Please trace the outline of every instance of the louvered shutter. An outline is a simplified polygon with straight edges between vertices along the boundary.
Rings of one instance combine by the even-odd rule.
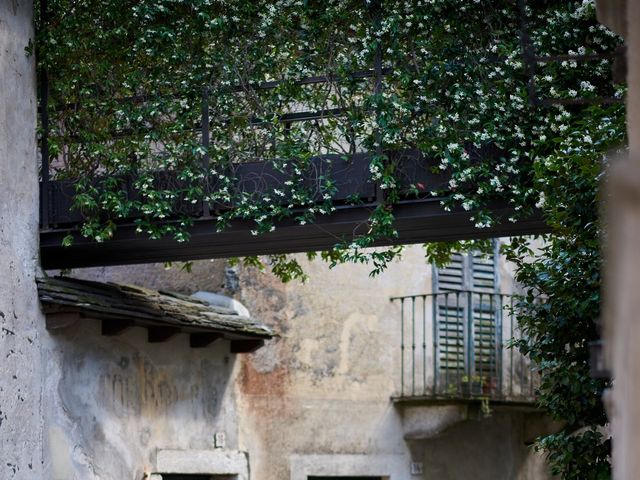
[[[469,255],[472,269],[471,276],[471,286],[470,290],[477,292],[495,293],[497,285],[496,270],[497,270],[496,261],[496,253],[494,252],[489,255],[483,255],[477,252],[473,253],[474,254]]]
[[[496,323],[498,312],[497,300],[494,294],[498,291],[497,272],[497,244],[490,255],[483,255],[475,252],[469,256],[472,269],[471,273],[473,296],[473,325],[474,365],[475,375],[484,376],[488,375],[495,371],[496,353],[495,347],[496,333]]]
[[[451,262],[447,265],[438,269],[436,273],[437,291],[457,291],[465,289],[465,273],[464,269],[465,265],[465,258],[459,254],[454,254],[451,258]]]
[[[452,292],[441,296],[438,301],[438,333],[439,365],[441,370],[449,370],[464,373],[465,369],[464,324],[466,317],[466,294],[458,292]]]
[[[467,274],[465,270],[466,260],[465,256],[458,254],[453,254],[449,264],[435,270],[435,281],[436,291],[443,292],[437,299],[438,330],[439,366],[441,371],[448,371],[464,373],[465,369],[464,334],[464,323],[466,318],[466,295],[460,292],[465,290]]]
[[[465,255],[456,254],[452,256],[451,263],[445,267],[434,269],[434,291],[439,292],[437,304],[438,326],[438,354],[439,370],[444,377],[442,381],[445,385],[452,380],[451,376],[474,375],[485,377],[496,371],[495,341],[496,337],[496,320],[498,312],[495,294],[498,290],[497,265],[497,244],[490,256],[476,252]],[[465,333],[465,328],[470,312],[473,318],[473,331]],[[469,352],[465,347],[467,334],[473,337],[473,351]]]

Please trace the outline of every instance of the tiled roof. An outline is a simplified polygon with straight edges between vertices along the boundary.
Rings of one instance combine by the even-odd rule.
[[[103,333],[107,326],[125,323],[133,326],[152,327],[167,327],[176,331],[194,334],[201,333],[213,333],[232,340],[253,339],[268,339],[274,337],[274,332],[266,326],[251,318],[239,315],[235,310],[214,306],[188,296],[170,292],[153,290],[136,286],[89,281],[63,277],[37,278],[39,295],[45,314],[49,315],[64,314],[77,314],[81,317],[103,320]]]

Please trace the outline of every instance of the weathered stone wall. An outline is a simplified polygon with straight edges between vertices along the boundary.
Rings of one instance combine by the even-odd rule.
[[[200,290],[214,292],[233,291],[235,277],[232,269],[225,268],[226,264],[224,260],[194,261],[188,269],[182,262],[176,262],[169,264],[148,264],[76,269],[66,273],[76,278],[105,282],[111,282],[125,284],[134,284],[157,290],[166,290],[190,295]],[[59,271],[49,271],[49,275],[58,275]]]
[[[115,470],[116,476],[156,470],[162,459],[154,451],[191,449],[195,452],[211,448],[211,437],[216,429],[224,429],[230,439],[230,449],[248,452],[252,480],[306,480],[309,475],[387,476],[394,480],[423,477],[410,475],[410,462],[423,462],[424,478],[455,479],[460,478],[538,480],[547,478],[544,463],[525,444],[535,436],[527,432],[542,419],[519,411],[495,411],[488,417],[468,406],[420,407],[411,413],[391,403],[390,396],[398,392],[400,362],[399,307],[389,297],[432,292],[432,268],[425,262],[421,246],[408,247],[404,258],[376,279],[369,278],[367,265],[343,265],[331,271],[323,262],[304,263],[311,280],[305,285],[295,282],[286,285],[270,274],[239,267],[239,284],[222,262],[194,262],[192,274],[155,265],[73,271],[78,277],[138,284],[190,293],[199,290],[226,292],[246,304],[253,316],[275,328],[282,335],[254,354],[236,358],[235,368],[225,367],[223,352],[189,352],[178,337],[165,345],[145,345],[142,331],[115,340],[98,336],[97,326],[85,325],[82,335],[72,330],[54,339],[56,346],[48,375],[53,381],[46,391],[62,391],[48,424],[62,439],[63,451],[84,452],[56,470],[63,473],[72,467],[80,479],[92,468],[102,469],[125,451],[129,452],[121,470]],[[150,399],[140,394],[141,390],[154,392],[151,401],[158,401],[154,388],[140,387],[148,382],[157,383],[158,371],[164,371],[162,379],[188,391],[202,382],[201,354],[211,355],[215,384],[223,385],[225,406],[213,414],[200,414],[201,403],[218,402],[213,394],[188,403],[174,401],[168,389],[168,405],[143,407]],[[512,266],[500,264],[501,290],[506,293],[513,291]],[[177,436],[173,417],[182,419],[184,430]]]
[[[219,341],[204,349],[190,349],[187,335],[180,334],[163,343],[148,343],[146,329],[134,328],[116,337],[101,336],[99,321],[87,319],[52,336],[52,348],[47,352],[46,377],[46,430],[51,456],[50,479],[55,480],[120,480],[125,479],[142,480],[145,474],[160,472],[168,465],[191,464],[182,468],[194,468],[191,458],[214,455],[214,435],[222,431],[226,437],[225,453],[235,452],[238,444],[237,423],[233,386],[228,383],[232,379],[236,355],[229,354],[228,342]],[[189,470],[164,473],[214,473],[220,462],[207,472]]]
[[[241,448],[250,452],[253,479],[305,480],[308,475],[390,476],[392,480],[419,478],[410,474],[410,462],[424,462],[424,479],[454,480],[459,478],[536,480],[548,478],[543,462],[525,444],[525,431],[532,420],[521,412],[499,412],[485,418],[464,408],[454,412],[438,407],[421,407],[420,415],[433,427],[434,438],[406,441],[404,437],[412,420],[390,401],[390,396],[398,392],[400,357],[399,306],[390,302],[390,297],[431,292],[431,267],[425,263],[421,246],[409,247],[402,261],[393,265],[377,279],[368,277],[369,266],[345,265],[330,271],[320,262],[304,264],[310,276],[310,283],[284,285],[270,275],[244,270],[241,275],[240,299],[256,317],[276,328],[283,336],[254,354],[240,359],[241,367],[237,385]],[[503,288],[510,288],[510,267],[502,265]]]
[[[47,477],[43,473],[43,450],[41,390],[40,347],[44,322],[39,309],[34,279],[38,266],[38,185],[35,130],[36,122],[36,91],[34,59],[26,56],[25,49],[33,35],[31,2],[26,0],[2,0],[0,4],[0,461],[0,479],[41,479]]]

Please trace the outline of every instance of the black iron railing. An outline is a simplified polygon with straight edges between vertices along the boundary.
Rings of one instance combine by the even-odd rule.
[[[391,298],[400,306],[399,344],[400,350],[399,385],[398,398],[469,399],[477,398],[510,402],[534,403],[538,377],[531,361],[516,349],[508,346],[508,340],[522,338],[513,308],[517,306],[517,296],[477,291],[450,291],[446,292]]]
[[[539,55],[530,36],[529,14],[527,12],[530,3],[526,0],[517,0],[520,28],[520,45],[527,75],[528,93],[529,101],[532,106],[540,107],[558,105],[575,106],[617,104],[624,102],[624,98],[620,96],[600,96],[589,98],[582,97],[572,98],[554,98],[542,95],[539,90],[536,78],[541,67],[569,62],[584,64],[597,61],[609,60],[613,62],[613,83],[624,83],[616,77],[616,70],[620,69],[619,64],[626,64],[626,51],[624,47],[620,47],[614,51],[600,53],[586,54]]]
[[[355,131],[345,123],[341,125],[339,142],[345,151],[327,155],[320,150],[303,175],[320,205],[325,197],[319,194],[322,179],[328,180],[337,189],[331,197],[336,212],[302,225],[295,224],[293,216],[278,223],[278,229],[270,236],[261,236],[259,241],[250,235],[255,223],[238,219],[225,232],[217,233],[216,214],[234,209],[235,203],[206,200],[219,189],[215,176],[209,173],[213,125],[224,121],[214,101],[219,92],[252,93],[279,88],[284,80],[267,81],[257,84],[240,81],[232,85],[202,85],[202,98],[193,93],[188,101],[200,103],[201,113],[184,122],[192,139],[200,142],[204,152],[202,168],[202,200],[196,204],[177,202],[171,210],[173,216],[155,221],[159,225],[176,223],[178,218],[188,218],[190,241],[188,245],[168,238],[151,241],[139,233],[135,223],[145,216],[137,208],[119,216],[104,212],[118,226],[112,241],[99,244],[81,234],[86,215],[75,206],[77,177],[64,171],[64,159],[49,143],[59,122],[56,113],[66,110],[80,110],[88,106],[81,102],[65,103],[60,99],[50,102],[51,93],[47,71],[39,71],[41,130],[41,257],[44,268],[65,268],[128,263],[191,260],[195,259],[331,249],[338,243],[368,231],[371,214],[385,199],[385,188],[371,177],[369,167],[373,155],[393,165],[400,192],[393,209],[399,236],[379,240],[380,245],[543,233],[550,230],[538,212],[514,224],[506,220],[514,214],[512,204],[500,197],[487,206],[498,220],[491,228],[477,229],[470,220],[474,212],[456,211],[445,213],[439,203],[450,194],[448,173],[437,169],[436,161],[415,148],[414,141],[407,142],[407,149],[383,152],[378,130],[376,147],[365,150]],[[569,60],[573,62],[599,61],[614,58],[614,53],[545,56],[536,50],[530,34],[532,19],[539,18],[534,10],[527,14],[528,7],[544,8],[546,4],[527,5],[527,0],[518,0],[522,54],[529,86],[529,97],[531,105],[609,103],[622,101],[617,97],[557,99],[546,98],[535,77],[548,65]],[[317,86],[328,91],[340,84],[358,84],[356,100],[381,96],[394,77],[390,73],[408,63],[401,59],[389,57],[383,35],[369,63],[349,73],[335,73],[329,67],[293,82],[297,86]],[[256,152],[246,152],[244,157],[221,167],[225,177],[233,179],[232,191],[259,198],[263,192],[279,189],[291,177],[290,172],[281,172]],[[276,120],[289,137],[296,124],[311,125],[347,117],[352,108],[342,102],[327,101],[320,104],[296,104],[295,108],[276,108],[272,118],[249,107],[242,115],[251,119],[249,126],[251,131]],[[506,155],[497,145],[489,143],[477,149],[469,147],[470,162],[474,164]],[[117,180],[122,187],[117,193],[134,202],[141,196],[131,175]],[[153,175],[160,188],[179,189],[182,185],[174,172],[158,171]],[[155,92],[140,92],[116,102],[135,105],[154,101]],[[356,109],[371,120],[380,115],[375,103],[362,102]],[[49,23],[46,0],[41,0],[41,29]],[[486,53],[487,61],[498,64],[508,61],[506,57]],[[423,107],[412,113],[429,121],[431,110]],[[97,168],[89,177],[100,183],[104,169]],[[375,29],[381,13],[376,7],[370,14]],[[82,141],[74,132],[69,132],[68,144]],[[137,127],[136,133],[144,133],[154,127],[146,124]],[[113,139],[128,135],[131,131],[114,131]],[[94,98],[88,104],[100,106],[100,98]],[[306,211],[301,205],[294,204],[294,211]],[[61,246],[73,237],[72,247]],[[432,196],[429,192],[441,192],[441,197]],[[164,93],[179,98],[179,92]],[[382,122],[372,121],[374,128]]]
[[[49,147],[50,129],[49,106],[49,81],[46,70],[39,71],[40,80],[41,154],[41,228],[46,231],[60,226],[81,224],[85,218],[79,212],[71,212],[74,194],[73,181],[61,182],[56,177],[56,169],[60,167],[61,159],[50,157]],[[613,103],[621,102],[623,98],[611,97],[560,99],[540,98],[536,83],[536,69],[539,65],[568,60],[580,62],[618,58],[621,51],[587,55],[571,55],[541,56],[537,54],[530,36],[526,0],[518,0],[522,57],[526,66],[531,105]],[[392,71],[396,60],[382,58],[385,47],[381,40],[378,44],[372,63],[369,68],[352,72],[342,76],[331,73],[313,75],[294,81],[294,85],[335,85],[345,82],[363,82],[361,93],[366,96],[369,91],[375,95],[382,95],[384,87],[384,80]],[[327,105],[321,109],[305,110],[301,105],[302,111],[281,112],[277,119],[287,131],[293,123],[312,122],[344,116],[349,110],[339,106]],[[213,92],[210,86],[203,86],[201,115],[193,129],[198,133],[205,154],[203,160],[203,171],[207,172],[209,165],[208,153],[210,138],[209,128],[215,114],[209,102]],[[277,88],[284,83],[280,79],[253,85],[238,84],[224,89],[234,92],[269,90]],[[373,187],[374,197],[368,192],[358,196],[359,201],[375,201],[376,205],[384,199],[384,189],[375,183]],[[198,209],[190,207],[189,214],[194,217],[208,217],[214,207],[204,200]],[[124,104],[137,104],[152,101],[154,96],[141,94],[119,99]],[[47,1],[41,0],[41,14],[42,29],[48,24]],[[380,21],[379,2],[372,2],[372,21],[376,26]],[[60,111],[84,108],[79,102],[60,105],[55,109]],[[357,152],[355,138],[348,138],[349,147],[348,158],[352,159]],[[242,176],[248,174],[245,167],[239,165],[233,175],[242,184]],[[386,153],[390,156],[406,155],[405,151],[383,152],[379,146],[375,152],[368,152],[369,155]],[[211,178],[205,177],[203,186],[206,194],[215,186]],[[263,125],[266,120],[252,116],[251,126]],[[411,178],[409,185],[423,184],[422,178]],[[472,157],[476,153],[479,160],[486,158],[487,152],[471,152]],[[434,190],[447,182],[437,184],[429,183],[430,190]],[[502,64],[507,59],[499,56],[491,60]],[[127,132],[112,132],[114,139]],[[422,157],[420,152],[412,152],[413,157]],[[434,165],[430,164],[424,168],[432,170]],[[265,170],[264,164],[254,170]],[[367,113],[376,116],[379,112],[371,111]],[[322,160],[323,155],[318,151],[318,159]],[[429,113],[419,110],[416,115]],[[74,142],[72,134],[68,141]],[[400,172],[401,176],[408,172]]]

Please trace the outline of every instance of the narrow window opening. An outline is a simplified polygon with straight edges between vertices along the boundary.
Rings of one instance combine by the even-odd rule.
[[[382,477],[360,476],[355,476],[357,477],[351,476],[310,476],[306,478],[309,480],[382,480]]]
[[[220,475],[198,474],[162,474],[162,480],[237,480],[237,475]]]

